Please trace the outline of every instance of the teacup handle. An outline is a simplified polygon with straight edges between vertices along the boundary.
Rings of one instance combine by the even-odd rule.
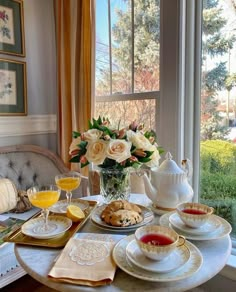
[[[185,244],[185,237],[181,235],[179,235],[179,238],[177,246],[179,247]]]
[[[209,208],[213,211],[211,212],[214,213],[215,209],[212,207]]]

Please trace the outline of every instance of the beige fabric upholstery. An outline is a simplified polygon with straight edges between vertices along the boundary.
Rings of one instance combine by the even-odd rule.
[[[58,173],[68,172],[69,170],[58,156],[49,150],[39,146],[33,145],[15,145],[17,146],[0,147],[0,178],[7,178],[14,182],[18,190],[26,190],[30,187],[34,185],[40,185],[55,184],[55,175],[60,174]],[[76,197],[88,196],[88,180],[86,177],[82,177],[81,186],[74,192]],[[64,199],[64,194],[62,194],[61,199]]]

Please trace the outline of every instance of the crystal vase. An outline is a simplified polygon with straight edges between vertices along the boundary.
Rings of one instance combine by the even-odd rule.
[[[129,200],[130,194],[130,174],[129,170],[125,168],[123,169],[110,169],[104,168],[100,170],[100,187],[101,195],[102,195],[105,202],[106,203],[108,203],[115,200]]]

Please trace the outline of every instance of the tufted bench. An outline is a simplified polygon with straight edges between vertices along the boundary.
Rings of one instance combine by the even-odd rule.
[[[0,147],[0,178],[7,178],[14,182],[18,190],[25,190],[34,185],[43,185],[55,183],[55,175],[59,173],[68,172],[69,170],[58,156],[46,148],[34,145],[17,145],[13,146]],[[6,285],[12,282],[25,274],[24,270],[19,265],[14,254],[14,244],[8,243],[0,246],[0,289]],[[88,180],[86,177],[82,177],[81,184],[79,188],[73,193],[73,197],[80,197],[88,195]],[[38,209],[31,209],[31,210],[22,214],[7,213],[8,216],[26,220],[32,216]],[[60,199],[65,199],[65,194],[63,193]]]

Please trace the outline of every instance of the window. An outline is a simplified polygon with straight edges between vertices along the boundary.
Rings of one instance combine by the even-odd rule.
[[[97,4],[96,74],[96,115],[107,116],[114,121],[122,123],[126,125],[134,119],[156,129],[159,141],[166,151],[170,151],[178,165],[183,158],[189,158],[193,161],[194,173],[192,183],[195,193],[195,199],[214,206],[217,213],[227,219],[231,224],[235,224],[236,209],[235,205],[236,165],[235,144],[224,139],[234,137],[236,104],[236,71],[234,64],[236,51],[235,28],[233,18],[224,15],[225,11],[231,12],[235,19],[235,1],[218,0],[186,1],[167,0],[163,1],[152,0],[148,1],[140,0],[99,0]],[[231,144],[228,157],[229,163],[225,163],[224,169],[219,169],[219,163],[209,149],[208,143],[215,143],[216,138],[220,140],[217,147],[226,142]],[[140,52],[140,35],[144,36],[147,29],[157,37],[149,38],[144,47],[143,56]],[[154,9],[156,17],[152,17],[153,13],[147,14],[147,7]],[[212,123],[219,133],[224,129],[224,135],[218,136],[212,127]],[[151,48],[156,54],[151,55],[151,62],[147,57]],[[155,80],[151,82],[145,83],[147,75]],[[153,26],[143,20],[153,20]],[[231,3],[231,7],[225,8],[227,3]],[[225,154],[225,147],[220,153]],[[233,238],[236,233],[234,225]],[[141,5],[148,5],[145,9]],[[222,13],[217,9],[223,9]]]
[[[125,126],[134,120],[138,122],[145,122],[145,126],[149,128],[155,129],[157,122],[157,113],[158,101],[160,97],[159,91],[160,71],[160,0],[100,0],[96,2],[96,74],[95,89],[96,101],[95,114],[97,118],[99,115],[108,117],[114,123],[120,123],[120,126]]]
[[[236,2],[223,0],[215,1],[204,0],[202,12],[203,19],[202,32],[202,81],[201,104],[201,131],[200,154],[200,200],[214,208],[216,214],[226,219],[231,223],[233,230],[231,234],[232,239],[236,239],[236,129],[236,64],[235,60],[236,54]]]

